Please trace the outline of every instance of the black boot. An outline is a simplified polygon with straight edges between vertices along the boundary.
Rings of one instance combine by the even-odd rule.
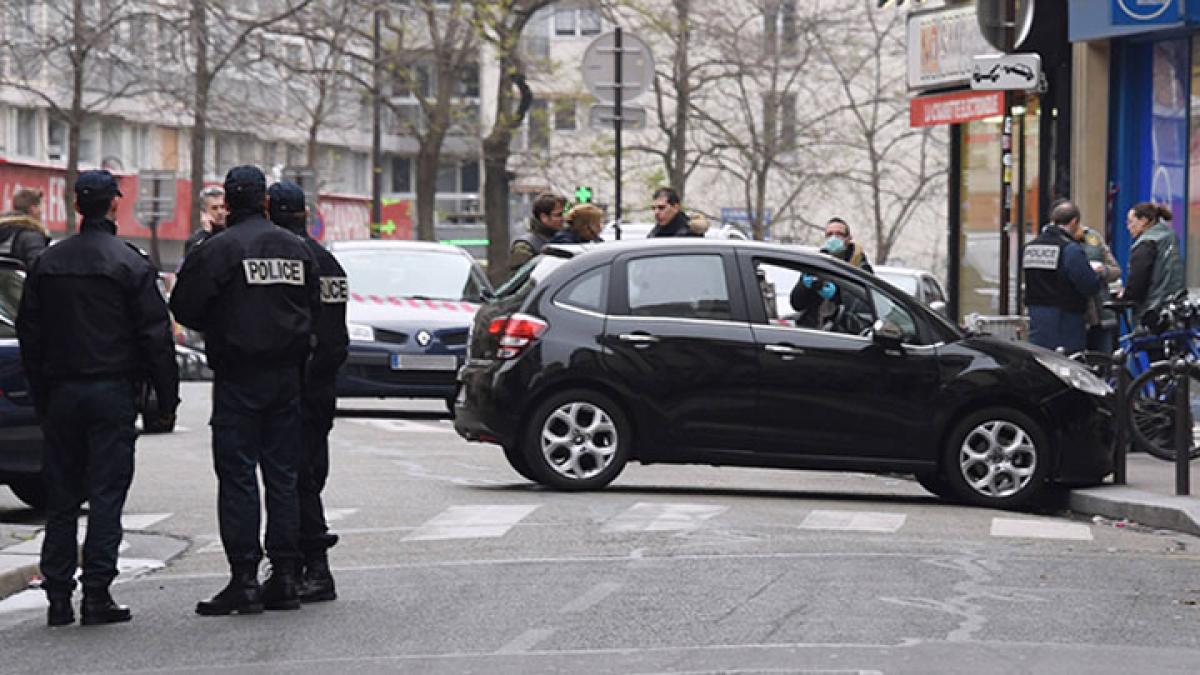
[[[270,575],[262,587],[262,598],[263,606],[269,610],[292,610],[299,609],[301,605],[298,595],[298,588],[296,572],[296,562],[289,560],[282,561],[272,561]]]
[[[100,588],[90,589],[85,587],[81,611],[81,622],[84,626],[124,622],[131,621],[131,611],[127,606],[119,605],[112,598],[108,588]]]
[[[51,592],[47,591],[47,596],[49,604],[47,615],[47,624],[52,627],[72,624],[75,620],[72,604],[72,594],[70,591],[64,592]]]
[[[198,602],[196,609],[197,614],[207,616],[225,616],[233,613],[242,614],[258,614],[263,612],[262,591],[257,579],[257,565],[233,568],[231,580],[227,586],[211,599]]]
[[[336,600],[335,584],[329,568],[327,552],[321,552],[307,555],[304,562],[304,572],[301,583],[299,593],[300,600],[306,603]]]

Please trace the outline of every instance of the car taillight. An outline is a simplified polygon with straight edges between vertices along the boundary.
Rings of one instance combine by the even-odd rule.
[[[523,314],[516,314],[509,317],[501,317],[492,320],[488,328],[489,335],[496,336],[498,340],[497,358],[503,360],[513,359],[520,355],[524,350],[538,340],[548,327],[546,322],[535,317]]]

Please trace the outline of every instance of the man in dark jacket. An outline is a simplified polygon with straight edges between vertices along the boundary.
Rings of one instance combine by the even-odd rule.
[[[665,237],[698,237],[704,235],[693,230],[690,219],[681,209],[679,194],[671,188],[665,187],[659,189],[654,193],[652,204],[656,225],[647,236],[648,238]]]
[[[532,216],[527,226],[527,231],[515,239],[511,245],[509,261],[510,273],[514,273],[522,266],[538,254],[544,245],[562,229],[564,217],[565,199],[560,196],[546,193],[538,196],[532,204]]]
[[[827,239],[822,244],[821,252],[840,259],[873,275],[873,268],[862,246],[855,242],[847,222],[839,217],[833,217],[826,223],[824,232]]]
[[[1051,223],[1024,249],[1023,258],[1026,280],[1025,302],[1029,310],[1030,324],[1030,342],[1049,349],[1063,348],[1068,355],[1086,348],[1086,314],[1089,303],[1102,287],[1100,277],[1088,261],[1085,251],[1076,240],[1081,228],[1079,208],[1065,200],[1051,211]]]
[[[0,256],[16,258],[22,261],[27,269],[32,266],[33,260],[49,246],[50,238],[41,220],[42,212],[42,191],[32,189],[19,189],[12,198],[12,211],[0,215]]]
[[[134,471],[135,401],[138,383],[148,377],[157,394],[165,424],[170,422],[178,403],[178,377],[167,307],[158,289],[156,270],[142,254],[117,238],[114,219],[121,194],[115,179],[108,171],[84,171],[75,183],[76,209],[84,216],[77,234],[39,256],[31,268],[18,315],[17,328],[24,363],[43,428],[45,440],[43,476],[48,494],[47,521],[41,557],[42,585],[49,599],[48,624],[55,627],[75,621],[71,600],[78,558],[77,523],[82,502],[89,501],[88,527],[82,555],[83,625],[129,621],[132,612],[114,602],[108,588],[118,573],[116,564],[122,535],[121,514]]]
[[[316,343],[306,369],[301,399],[304,453],[297,484],[300,521],[299,544],[302,556],[299,596],[305,602],[336,600],[335,584],[329,569],[327,550],[337,544],[338,536],[329,533],[321,497],[329,472],[329,454],[328,437],[333,425],[336,406],[335,381],[338,369],[347,358],[348,336],[346,321],[348,286],[346,272],[331,253],[308,235],[305,196],[301,187],[292,181],[273,184],[268,192],[270,217],[274,223],[300,237],[307,247],[319,274],[322,309],[315,325]]]
[[[209,186],[200,191],[199,197],[202,201],[201,206],[201,218],[202,228],[192,233],[184,243],[184,257],[191,253],[193,248],[226,228],[226,220],[228,213],[224,197],[224,189],[218,186]]]
[[[179,323],[204,333],[209,364],[214,372],[212,430],[214,462],[219,484],[218,509],[220,533],[233,579],[217,596],[197,604],[196,613],[212,616],[300,608],[295,570],[299,559],[299,515],[296,487],[302,452],[300,400],[302,372],[309,357],[314,322],[320,312],[319,278],[304,242],[266,219],[266,177],[254,166],[231,168],[225,179],[226,201],[230,210],[227,231],[195,248],[182,265],[169,305]],[[259,540],[260,503],[256,469],[261,466],[266,493],[267,524],[265,546],[272,573],[262,587],[256,573],[264,551]]]

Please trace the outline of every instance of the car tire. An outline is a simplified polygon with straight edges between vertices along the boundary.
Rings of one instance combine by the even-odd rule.
[[[1032,502],[1044,488],[1051,460],[1050,444],[1041,426],[1028,416],[1012,408],[992,407],[968,415],[953,430],[947,440],[942,460],[943,476],[953,495],[967,503],[983,507],[1009,509],[1022,507]]]
[[[8,486],[17,498],[32,508],[39,510],[44,510],[48,502],[46,487],[40,475],[34,474],[29,476],[13,477],[8,478]]]
[[[931,472],[915,474],[915,479],[926,490],[941,499],[947,501],[955,502],[959,501],[956,495],[942,474],[940,470]]]
[[[519,475],[528,480],[535,483],[540,482],[537,477],[533,474],[525,457],[519,448],[509,445],[503,447],[504,453],[507,460],[510,465]]]
[[[553,394],[537,406],[526,425],[521,452],[535,481],[552,488],[567,491],[582,491],[602,488],[616,478],[626,465],[633,439],[632,429],[623,410],[609,397],[591,390],[575,389]]]

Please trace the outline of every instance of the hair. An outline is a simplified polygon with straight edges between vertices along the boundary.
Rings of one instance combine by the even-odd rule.
[[[551,215],[555,210],[560,208],[565,205],[566,201],[564,197],[550,193],[542,193],[537,196],[532,205],[532,215],[536,219],[543,215]]]
[[[595,204],[585,203],[574,206],[567,215],[566,219],[572,229],[581,228],[602,223],[604,212]]]
[[[1135,205],[1132,209],[1135,217],[1143,219],[1153,223],[1159,220],[1170,222],[1173,218],[1173,213],[1167,205],[1150,202],[1143,202]]]
[[[663,197],[669,205],[680,205],[680,198],[677,192],[672,187],[661,187],[653,193],[652,199],[656,200]]]
[[[1050,215],[1050,221],[1056,225],[1062,226],[1080,218],[1081,214],[1080,210],[1077,205],[1068,200],[1059,200],[1052,209]]]
[[[202,189],[199,194],[201,199],[216,198],[224,198],[225,194],[225,190],[221,187],[217,186],[209,186]]]
[[[826,225],[834,223],[838,223],[842,225],[846,228],[846,235],[851,237],[851,230],[849,224],[845,220],[838,216],[834,216],[827,221]]]
[[[24,188],[17,191],[12,198],[12,206],[13,210],[23,213],[29,214],[33,207],[41,204],[43,196],[42,190],[34,189]]]
[[[101,218],[107,216],[112,204],[114,197],[106,197],[102,198],[86,200],[80,199],[77,202],[79,212],[86,218]]]

